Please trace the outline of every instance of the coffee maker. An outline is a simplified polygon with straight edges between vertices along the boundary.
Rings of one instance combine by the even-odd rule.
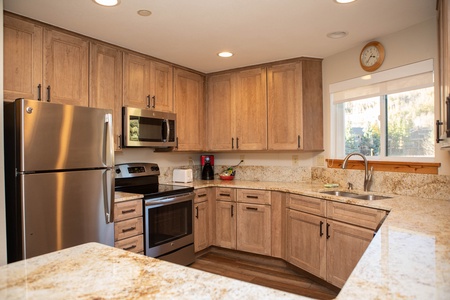
[[[214,180],[214,155],[201,155],[202,178],[202,180]]]

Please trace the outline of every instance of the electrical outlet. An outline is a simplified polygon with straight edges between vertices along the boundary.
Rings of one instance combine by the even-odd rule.
[[[244,165],[245,163],[245,155],[240,155],[240,159],[242,162],[241,161],[240,165]]]
[[[325,160],[324,155],[318,155],[316,158],[316,165],[320,167],[326,166],[325,165]]]
[[[298,155],[292,155],[292,165],[296,166],[297,164],[298,166]]]
[[[192,157],[188,157],[188,166],[193,166],[194,165],[194,161],[193,161]]]

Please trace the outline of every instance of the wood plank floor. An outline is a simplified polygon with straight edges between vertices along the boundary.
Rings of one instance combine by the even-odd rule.
[[[218,248],[211,248],[198,256],[196,260],[190,267],[204,271],[260,285],[316,299],[333,299],[337,296],[339,289],[301,270],[294,269],[281,260],[277,259]]]

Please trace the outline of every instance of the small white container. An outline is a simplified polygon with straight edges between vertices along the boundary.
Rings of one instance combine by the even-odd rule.
[[[193,181],[193,174],[192,169],[174,169],[173,172],[173,182],[187,183]]]

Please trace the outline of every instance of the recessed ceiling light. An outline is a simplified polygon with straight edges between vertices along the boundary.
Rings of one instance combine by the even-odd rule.
[[[149,16],[153,13],[151,11],[147,10],[138,10],[137,13],[138,15],[143,16]]]
[[[225,58],[227,58],[233,56],[233,53],[225,51],[223,52],[218,53],[218,56]]]
[[[327,34],[327,37],[334,39],[337,39],[346,37],[348,34],[348,32],[344,31],[335,31],[337,32],[332,32]]]
[[[334,1],[340,4],[345,4],[357,1],[355,0],[336,0]]]
[[[95,3],[103,6],[109,6],[107,7],[115,6],[119,4],[120,4],[120,0],[93,0]]]

